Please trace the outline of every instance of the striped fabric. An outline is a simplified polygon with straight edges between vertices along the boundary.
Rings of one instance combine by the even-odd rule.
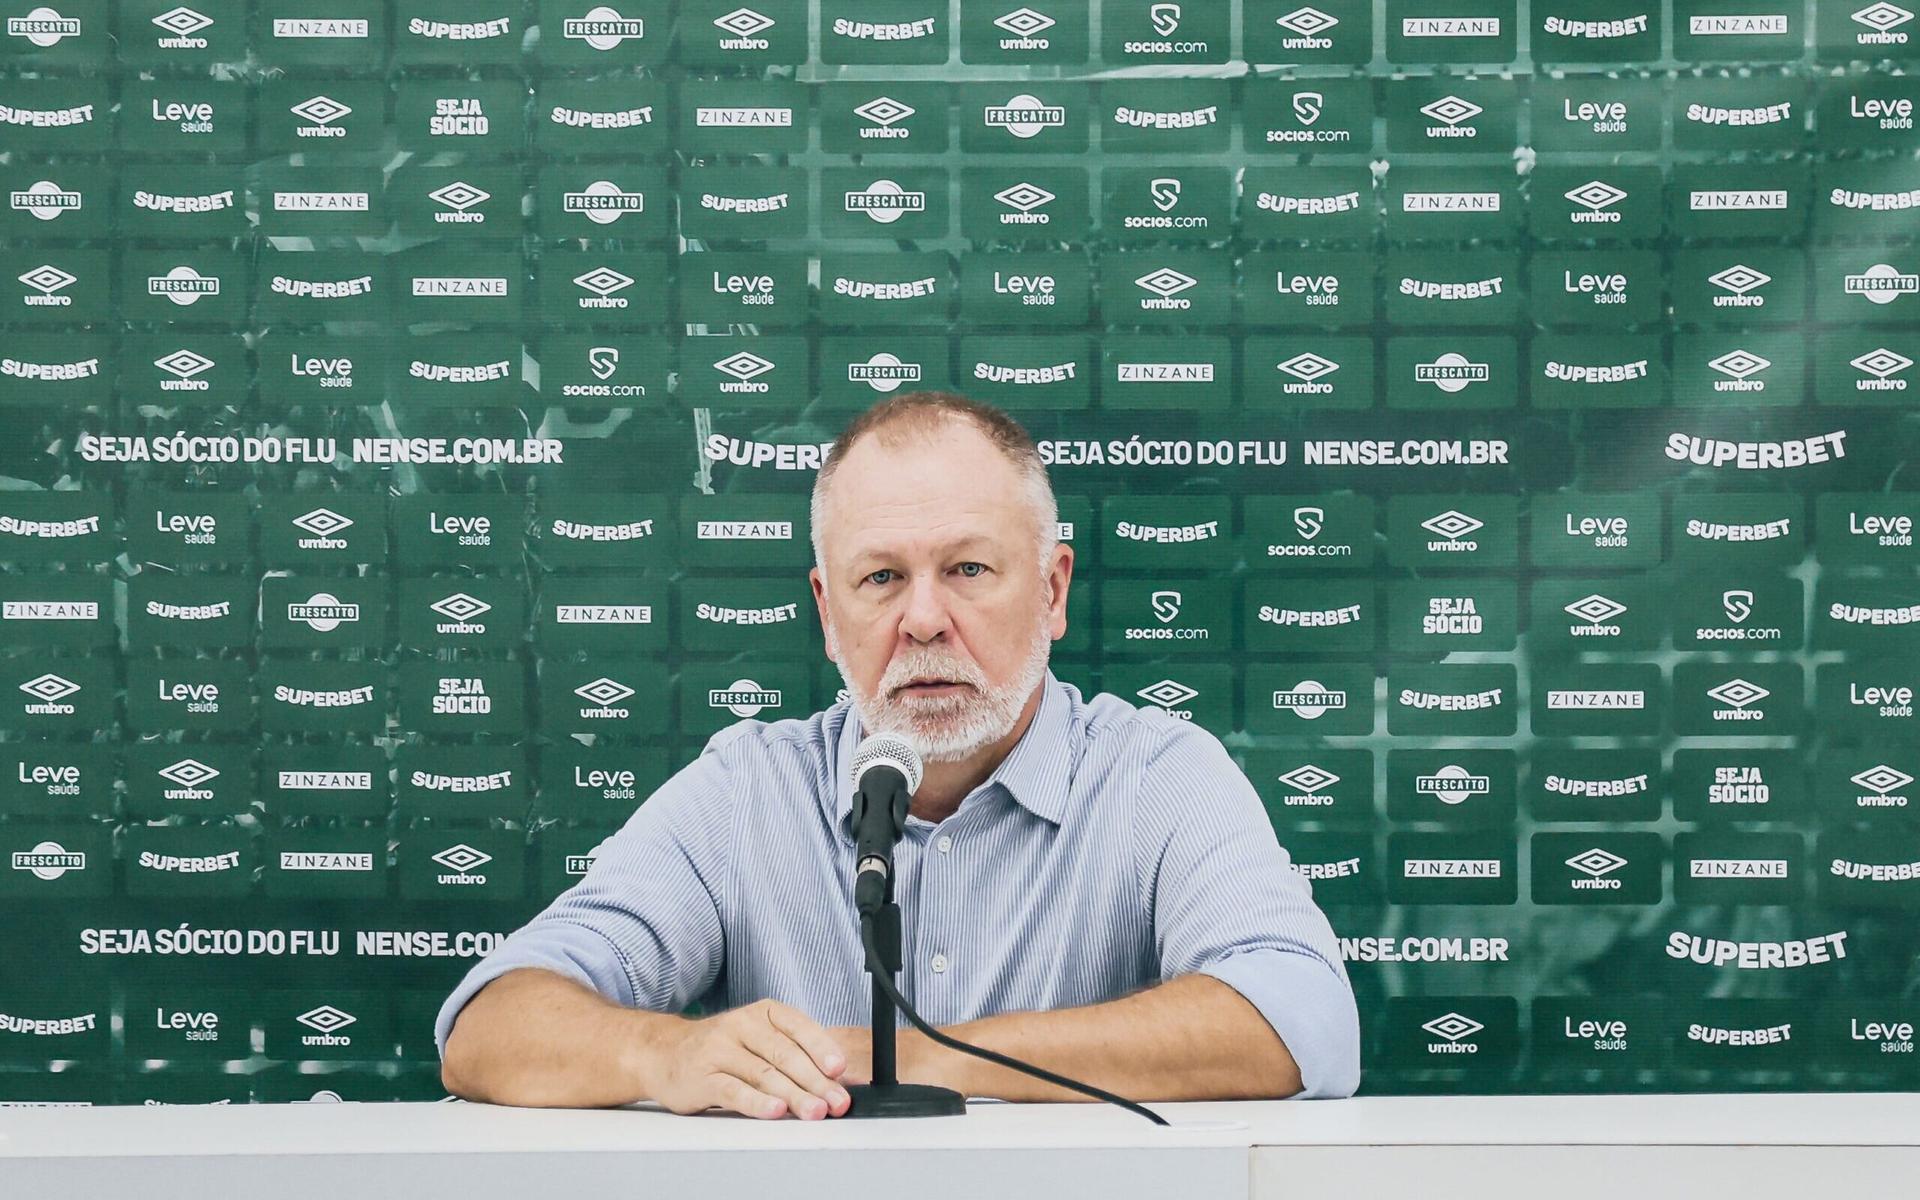
[[[1036,719],[1008,757],[938,825],[913,816],[895,853],[896,892],[905,928],[900,988],[925,1019],[940,1027],[1006,1011],[1037,1011],[1097,1003],[1162,980],[1199,971],[1229,984],[1260,1011],[1292,1051],[1310,1097],[1348,1096],[1359,1083],[1357,1010],[1331,928],[1280,846],[1251,785],[1212,733],[1106,693],[1088,699],[1049,673]],[[848,767],[863,730],[845,701],[803,720],[741,721],[713,736],[700,756],[672,777],[604,844],[587,876],[471,969],[443,1006],[435,1030],[441,1050],[461,1006],[486,983],[512,968],[541,967],[571,977],[624,1006],[679,1012],[697,998],[711,1012],[770,997],[800,1008],[825,1026],[870,1024],[871,1007],[852,896],[854,852]]]

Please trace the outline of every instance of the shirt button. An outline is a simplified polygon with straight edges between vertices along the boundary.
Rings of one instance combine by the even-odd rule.
[[[936,973],[944,973],[948,965],[948,958],[942,953],[936,953],[932,958],[930,964],[932,970]]]
[[[936,844],[939,851],[944,854],[950,851],[952,844],[952,838],[948,835],[942,835],[937,840]]]

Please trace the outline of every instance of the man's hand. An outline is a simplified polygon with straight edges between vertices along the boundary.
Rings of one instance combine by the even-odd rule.
[[[849,1065],[848,1051],[826,1030],[797,1008],[772,1000],[765,1000],[687,1023],[676,1032],[674,1043],[661,1047],[659,1077],[648,1084],[648,1094],[674,1113],[693,1114],[714,1106],[756,1118],[776,1119],[789,1113],[808,1120],[845,1115],[851,1099],[838,1081]]]

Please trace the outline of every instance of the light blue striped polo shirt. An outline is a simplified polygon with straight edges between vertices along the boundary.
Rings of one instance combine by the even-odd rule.
[[[1099,1003],[1170,978],[1199,971],[1225,982],[1258,1009],[1291,1049],[1309,1097],[1348,1096],[1359,1083],[1359,1033],[1355,1002],[1330,926],[1278,841],[1255,792],[1215,735],[1104,692],[1089,700],[1048,672],[1037,716],[1007,758],[941,823],[910,816],[895,855],[895,888],[905,927],[899,988],[927,1021],[942,1027],[1007,1011],[1039,1011]],[[697,999],[711,1012],[769,997],[800,1008],[826,1027],[870,1025],[871,1007],[852,894],[854,862],[849,765],[863,732],[849,701],[803,719],[743,720],[712,736],[701,755],[669,779],[603,844],[586,876],[469,971],[439,1012],[435,1035],[441,1050],[461,1006],[487,982],[512,969],[537,966],[574,978],[620,1005],[677,1013]]]

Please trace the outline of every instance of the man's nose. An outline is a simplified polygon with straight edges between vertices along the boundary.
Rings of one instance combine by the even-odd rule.
[[[912,582],[908,590],[907,605],[901,620],[901,631],[911,638],[920,643],[931,642],[944,635],[951,628],[951,620],[944,591],[937,579],[930,579],[924,576]]]

